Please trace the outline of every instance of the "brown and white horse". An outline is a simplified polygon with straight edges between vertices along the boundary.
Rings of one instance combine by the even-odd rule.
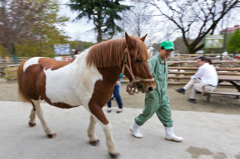
[[[22,100],[22,101],[31,102],[34,108],[31,111],[29,125],[32,127],[36,125],[35,118],[37,114],[42,124],[44,130],[48,137],[52,138],[56,137],[54,130],[49,127],[43,117],[43,113],[39,101],[44,100],[51,105],[62,108],[73,108],[82,105],[86,108],[91,115],[88,130],[89,142],[96,147],[100,142],[94,131],[96,122],[99,122],[105,134],[109,154],[113,157],[117,157],[119,154],[112,135],[112,127],[105,115],[102,109],[110,99],[113,92],[115,82],[116,82],[121,72],[123,72],[133,85],[136,81],[141,82],[141,87],[138,88],[148,93],[155,89],[156,85],[147,63],[148,55],[147,49],[144,43],[146,35],[140,39],[139,38],[131,37],[125,32],[125,38],[116,39],[100,43],[83,52],[71,61],[65,62],[60,62],[47,58],[35,57],[21,63],[18,70],[18,76],[19,94]]]

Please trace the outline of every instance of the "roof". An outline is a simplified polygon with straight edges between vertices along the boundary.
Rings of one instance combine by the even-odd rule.
[[[225,29],[221,29],[223,30],[220,32],[230,31],[234,31],[238,29],[239,27],[240,29],[240,25],[236,25],[233,27],[229,27]]]

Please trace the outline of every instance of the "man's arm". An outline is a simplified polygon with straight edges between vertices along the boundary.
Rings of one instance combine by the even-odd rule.
[[[199,67],[199,69],[197,71],[191,78],[192,79],[196,78],[197,79],[202,77],[203,75],[203,67]]]

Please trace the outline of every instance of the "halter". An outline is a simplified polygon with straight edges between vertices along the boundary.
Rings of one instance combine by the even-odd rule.
[[[124,71],[126,67],[128,71],[131,76],[132,80],[131,82],[127,84],[126,91],[131,95],[139,93],[139,92],[138,88],[141,87],[143,91],[144,90],[141,82],[150,82],[154,81],[154,78],[148,79],[144,79],[135,77],[132,71],[131,62],[131,60],[130,55],[126,48],[124,51],[124,61],[122,69],[122,73],[124,74]]]

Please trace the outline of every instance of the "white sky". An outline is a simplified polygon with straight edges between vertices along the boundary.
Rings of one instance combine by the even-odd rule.
[[[66,24],[65,22],[66,26],[62,28],[65,32],[65,35],[69,36],[72,40],[78,40],[91,42],[96,43],[96,39],[97,35],[93,30],[90,29],[94,28],[92,21],[87,22],[87,19],[82,19],[76,22],[73,22],[73,19],[78,15],[77,12],[72,12],[68,6],[64,5],[60,5],[60,9],[59,15],[69,17],[70,19]],[[169,27],[169,26],[161,28],[160,30],[155,28],[159,28],[165,25],[162,23],[157,24],[159,25],[150,26],[153,28],[149,28],[144,32],[148,33],[148,36],[146,40],[146,45],[159,42],[163,40],[171,40],[173,41],[176,37],[181,36],[181,33],[175,32],[175,34],[170,36],[170,39],[165,39],[167,38],[163,35],[165,34],[169,31],[165,29]],[[65,4],[69,2],[69,0],[59,0],[59,4]],[[129,2],[129,0],[125,0],[128,1],[124,4],[136,5],[135,4],[134,2]],[[155,17],[157,22],[157,18],[159,18],[160,17]],[[228,23],[228,27],[231,27]]]
[[[97,34],[92,30],[90,29],[94,28],[94,26],[92,21],[87,22],[87,18],[84,18],[78,21],[74,22],[73,21],[74,18],[78,15],[77,12],[74,12],[69,9],[71,8],[65,5],[60,5],[60,10],[58,14],[58,15],[63,16],[69,17],[70,19],[69,21],[65,23],[67,25],[64,27],[62,27],[65,33],[64,35],[68,36],[72,39],[69,40],[78,40],[91,42],[95,43],[98,41],[96,40]],[[145,42],[146,42],[147,45],[151,45],[152,42],[148,42],[152,39],[150,35],[160,37],[164,35],[159,33],[161,32],[152,32],[154,31],[152,29],[146,30],[144,36],[147,32],[148,34],[148,35]],[[70,1],[68,0],[59,0],[59,4],[66,4]],[[135,3],[129,2],[129,0],[126,0],[125,4],[132,5]],[[156,40],[156,37],[154,41],[159,42],[159,41],[158,37]],[[115,37],[115,38],[119,38],[119,35]]]
[[[61,16],[65,16],[70,18],[70,20],[64,24],[66,24],[66,26],[62,28],[65,32],[64,36],[65,35],[68,36],[72,39],[69,40],[78,40],[91,42],[95,43],[98,41],[96,40],[97,34],[92,30],[90,29],[94,28],[94,26],[92,21],[87,22],[87,18],[84,18],[78,21],[74,22],[73,21],[74,18],[78,15],[77,12],[74,12],[69,9],[71,8],[65,5],[60,5],[60,11],[58,14]],[[153,30],[151,29],[144,31],[146,32],[144,35],[148,32],[148,36],[146,40],[146,43],[150,45],[149,40],[154,38],[150,38],[152,34],[152,36],[156,36],[160,37],[164,34],[160,34],[160,32],[153,32]],[[65,4],[69,2],[69,0],[59,0],[59,4]],[[128,1],[130,0],[125,0],[127,1],[123,4],[131,5],[135,5],[135,3]],[[118,36],[115,36],[115,38],[118,38],[122,35]],[[159,41],[157,37],[156,42],[158,42]]]
[[[60,12],[58,13],[60,16],[64,16],[63,15],[70,18],[69,22],[65,22],[66,26],[62,28],[65,32],[65,35],[71,37],[71,40],[78,40],[92,42],[96,43],[96,37],[95,33],[90,29],[94,28],[92,21],[89,21],[89,23],[87,23],[87,19],[83,19],[76,22],[71,21],[78,15],[77,12],[72,12],[69,7],[64,5],[60,5]],[[60,4],[65,4],[70,1],[68,0],[59,0]]]

